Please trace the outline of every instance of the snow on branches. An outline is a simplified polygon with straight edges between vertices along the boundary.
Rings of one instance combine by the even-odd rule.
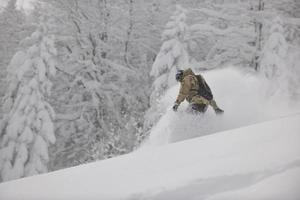
[[[41,173],[47,172],[47,162],[49,161],[48,150],[49,144],[55,143],[54,127],[53,123],[55,111],[47,101],[47,96],[50,95],[52,84],[49,77],[56,75],[56,64],[54,58],[57,54],[54,42],[54,37],[48,33],[48,27],[42,24],[31,36],[22,41],[23,45],[27,46],[31,45],[28,49],[17,52],[11,61],[8,70],[10,83],[8,93],[5,99],[4,109],[6,110],[6,115],[2,125],[1,136],[0,164],[1,179],[4,181],[18,178]]]
[[[190,37],[187,39],[190,44],[197,44],[190,47],[194,47],[190,51],[191,56],[201,63],[197,68],[208,68],[223,67],[227,64],[231,63],[236,65],[245,66],[250,66],[255,52],[255,37],[253,25],[253,13],[248,1],[238,1],[235,3],[224,1],[218,3],[214,3],[210,1],[205,1],[201,3],[201,7],[191,9],[192,20],[192,24],[190,27]]]
[[[271,95],[280,98],[284,97],[294,99],[299,97],[299,89],[297,89],[300,81],[299,78],[299,50],[289,43],[287,42],[286,35],[286,25],[280,16],[278,16],[273,19],[269,32],[269,36],[265,43],[262,53],[261,61],[260,66],[260,72],[266,79],[269,83],[269,93],[266,95],[270,96]]]
[[[285,59],[287,55],[288,47],[284,34],[284,28],[283,30],[282,20],[278,17],[274,19],[273,24],[270,30],[270,35],[264,46],[261,64],[261,71],[267,78],[272,79],[278,77],[282,74],[286,67],[285,66]]]

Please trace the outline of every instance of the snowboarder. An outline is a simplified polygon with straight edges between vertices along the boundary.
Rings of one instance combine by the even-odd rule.
[[[213,98],[213,95],[208,85],[204,79],[201,75],[195,75],[193,71],[190,68],[186,70],[178,70],[176,74],[176,80],[181,83],[181,87],[173,108],[174,111],[178,111],[177,110],[179,106],[185,99],[190,103],[190,107],[193,112],[196,112],[205,113],[209,105],[213,108],[216,114],[222,114],[224,111],[217,106],[216,102]]]

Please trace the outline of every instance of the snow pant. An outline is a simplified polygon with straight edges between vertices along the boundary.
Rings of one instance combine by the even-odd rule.
[[[208,100],[203,97],[197,95],[193,97],[190,102],[190,107],[192,111],[193,112],[197,111],[195,112],[205,113],[208,108],[209,105],[212,106],[212,107],[214,110],[218,108],[218,107],[215,100],[214,99],[210,100]]]
[[[197,114],[198,113],[205,113],[207,111],[208,105],[204,104],[190,104],[190,112],[193,113]]]

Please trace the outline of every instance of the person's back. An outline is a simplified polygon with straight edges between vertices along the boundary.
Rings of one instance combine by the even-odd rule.
[[[204,78],[199,74],[197,75],[196,76],[198,83],[199,87],[198,91],[199,91],[198,95],[199,95],[207,99],[207,100],[211,100],[213,99],[213,95],[211,90]]]
[[[180,82],[181,84],[180,90],[174,105],[173,108],[174,111],[177,111],[178,106],[185,100],[186,100],[190,103],[192,110],[199,112],[205,112],[207,109],[208,105],[211,105],[214,109],[217,114],[225,112],[219,108],[216,103],[213,97],[211,90],[205,80],[201,75],[195,75],[193,71],[190,68],[184,71],[179,69],[176,75],[176,80]]]

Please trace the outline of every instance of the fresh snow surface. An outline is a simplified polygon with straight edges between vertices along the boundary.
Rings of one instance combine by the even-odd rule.
[[[287,199],[287,200],[294,199],[299,199],[300,195],[299,184],[300,186],[300,166],[290,169],[265,179],[252,186],[240,190],[227,192],[211,197],[206,200],[239,200],[241,199],[246,200],[267,199],[271,199],[275,200],[276,199],[280,200]]]
[[[157,199],[161,200],[170,199],[234,199],[235,195],[242,198],[236,199],[253,199],[280,199],[299,200],[300,160],[300,114],[295,114],[288,117],[283,117],[279,119],[241,128],[226,131],[162,146],[147,146],[133,153],[110,159],[41,175],[25,178],[0,184],[0,199],[9,200],[32,200],[39,199],[48,200],[62,199],[66,200],[87,199]],[[287,198],[282,198],[285,194]]]

